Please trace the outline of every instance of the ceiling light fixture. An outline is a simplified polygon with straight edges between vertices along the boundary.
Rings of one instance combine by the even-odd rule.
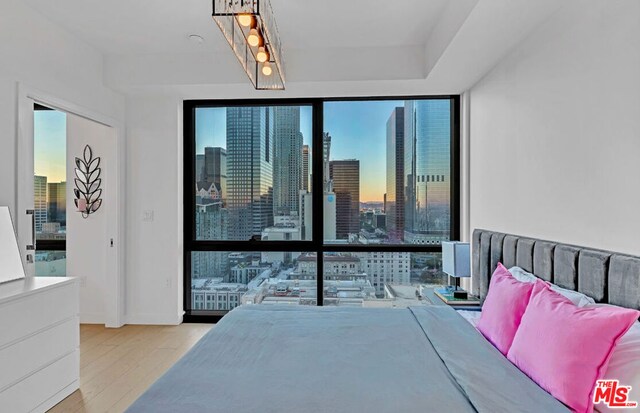
[[[269,0],[213,0],[213,12],[212,17],[222,32],[230,46],[256,90],[283,90],[285,86],[282,52],[277,27]]]

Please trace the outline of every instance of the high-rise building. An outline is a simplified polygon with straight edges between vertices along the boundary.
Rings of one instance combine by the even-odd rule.
[[[274,150],[273,165],[273,199],[275,215],[298,215],[299,191],[303,186],[303,137],[300,131],[300,106],[277,106],[271,108],[273,123]]]
[[[302,189],[308,192],[311,192],[310,188],[309,160],[310,162],[310,149],[309,145],[303,145],[302,154]]]
[[[323,236],[325,241],[330,241],[338,239],[336,232],[337,228],[337,217],[336,194],[332,192],[328,192],[323,194],[324,202],[323,225]]]
[[[313,232],[312,200],[312,194],[304,190],[299,190],[299,206],[300,218],[301,240],[312,240]]]
[[[35,232],[41,232],[43,224],[47,222],[48,215],[47,194],[47,176],[36,176],[34,178],[34,208]]]
[[[226,205],[229,211],[229,240],[248,240],[255,236],[261,236],[262,230],[273,225],[273,124],[270,111],[264,107],[229,107],[226,111],[227,188]]]
[[[410,243],[427,244],[438,243],[443,240],[448,240],[450,236],[450,141],[451,135],[450,100],[418,100],[405,102],[405,122],[404,126],[405,140],[404,146],[405,204],[405,241]]]
[[[205,160],[205,155],[203,154],[196,154],[195,162],[195,180],[196,182],[200,181],[205,180],[204,170]]]
[[[331,181],[330,170],[330,161],[331,139],[331,135],[325,131],[323,134],[323,176],[324,192],[326,193],[333,192]]]
[[[404,107],[396,107],[392,112],[387,122],[386,141],[387,146],[386,155],[386,196],[385,200],[386,226],[388,236],[390,240],[399,241],[404,240],[404,216],[405,212],[404,201],[404,178]]]
[[[228,211],[224,208],[215,184],[206,182],[200,182],[197,186],[195,221],[196,239],[201,240],[224,240],[228,239],[228,228],[229,224]],[[204,252],[194,252],[192,255],[192,278],[206,278],[221,277],[226,278],[228,275],[228,253],[215,251],[208,251]]]
[[[216,147],[205,147],[203,163],[201,167],[202,173],[201,179],[196,179],[214,183],[219,188],[222,198],[225,199],[227,195],[227,153],[224,148]],[[198,167],[197,158],[196,156],[196,168]],[[198,172],[197,168],[196,173]]]
[[[336,228],[337,226],[336,195],[333,191],[333,183],[331,177],[330,163],[331,135],[325,131],[323,134],[323,201],[324,205],[323,222],[323,232],[324,240],[327,241],[337,240]]]
[[[359,218],[360,184],[360,174],[359,161],[354,159],[349,160],[335,160],[329,162],[330,177],[335,195],[336,211],[336,235],[337,239],[347,239],[350,234],[359,234],[360,225]]]
[[[57,222],[62,227],[66,227],[66,182],[60,182],[58,183],[48,183],[48,221]]]

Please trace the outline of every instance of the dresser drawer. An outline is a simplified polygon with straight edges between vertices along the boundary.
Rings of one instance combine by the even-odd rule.
[[[32,373],[45,367],[52,362],[78,349],[79,323],[78,317],[75,316],[68,320],[50,327],[39,333],[31,335],[6,347],[0,348],[0,364],[1,368],[0,381],[0,392]]]
[[[77,283],[67,283],[56,287],[47,289],[18,299],[0,303],[0,344],[1,348],[28,335],[39,331],[47,327],[78,315],[78,290]]]
[[[61,400],[65,395],[60,393],[63,389],[67,388],[74,383],[78,384],[79,358],[79,350],[76,351],[54,362],[45,368],[24,379],[24,380],[0,392],[0,405],[3,412],[20,413],[24,413],[46,409],[35,409],[44,404],[51,405],[60,401],[58,400],[51,401],[51,397],[57,397]],[[74,391],[72,389],[78,387],[74,386],[68,392]]]

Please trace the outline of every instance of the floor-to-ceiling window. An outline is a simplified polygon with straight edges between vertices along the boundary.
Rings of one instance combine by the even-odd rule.
[[[34,108],[34,208],[33,212],[36,238],[35,271],[35,276],[64,276],[66,272],[66,122],[66,114],[35,103]]]
[[[441,268],[440,241],[458,238],[458,96],[437,97],[223,101],[185,101],[185,141],[184,201],[185,209],[185,309],[188,316],[221,315],[241,304],[394,306],[417,286],[446,284]]]

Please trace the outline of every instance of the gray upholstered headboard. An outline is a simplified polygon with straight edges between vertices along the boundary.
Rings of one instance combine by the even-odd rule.
[[[542,279],[553,283],[561,287],[581,292],[593,298],[596,302],[612,304],[629,308],[640,309],[640,257],[530,238],[480,229],[475,229],[472,238],[473,261],[472,268],[473,292],[484,300],[487,292],[491,275],[500,261],[508,268],[518,266]]]

